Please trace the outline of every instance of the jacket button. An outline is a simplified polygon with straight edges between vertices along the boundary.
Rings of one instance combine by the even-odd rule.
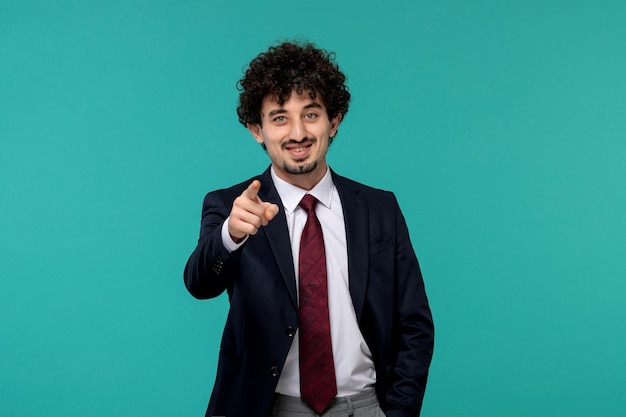
[[[294,327],[290,326],[288,326],[285,330],[286,335],[289,337],[294,337],[295,333],[295,331]]]
[[[277,377],[280,374],[278,366],[273,366],[270,368],[270,372],[273,377]]]
[[[222,256],[218,256],[213,266],[213,272],[217,275],[219,275],[222,269],[224,261],[223,260],[221,257]]]

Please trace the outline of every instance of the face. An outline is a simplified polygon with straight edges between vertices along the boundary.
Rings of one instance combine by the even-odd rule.
[[[280,178],[294,185],[307,189],[312,188],[324,175],[327,169],[326,156],[330,137],[334,136],[342,117],[341,114],[329,120],[326,108],[318,94],[314,99],[304,90],[303,94],[292,93],[290,97],[280,106],[275,97],[266,97],[263,102],[261,112],[261,125],[254,125],[248,124],[248,128],[257,142],[265,145],[275,171]]]

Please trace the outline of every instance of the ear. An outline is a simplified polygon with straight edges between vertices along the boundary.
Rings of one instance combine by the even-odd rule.
[[[342,113],[338,113],[335,117],[330,120],[330,137],[334,137],[342,120],[343,116],[343,114]]]
[[[264,140],[262,135],[261,128],[260,124],[255,124],[247,123],[247,127],[250,132],[254,138],[259,144],[263,144]]]

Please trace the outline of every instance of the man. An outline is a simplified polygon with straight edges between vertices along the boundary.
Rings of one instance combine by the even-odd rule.
[[[348,109],[350,97],[343,74],[334,61],[334,55],[311,45],[285,42],[254,58],[240,82],[239,120],[266,151],[272,164],[264,173],[238,185],[209,193],[204,201],[199,242],[185,267],[185,285],[193,296],[200,299],[216,297],[227,290],[230,308],[222,339],[216,381],[206,415],[245,416],[341,415],[368,416],[419,416],[433,350],[434,328],[418,263],[410,241],[405,221],[392,193],[368,187],[335,174],[327,165],[326,153]]]

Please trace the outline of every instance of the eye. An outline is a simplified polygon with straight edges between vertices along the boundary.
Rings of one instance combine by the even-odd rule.
[[[305,115],[305,119],[310,120],[315,120],[313,119],[317,118],[317,114],[315,113],[308,113],[306,114]]]
[[[273,121],[278,124],[282,124],[286,122],[286,117],[284,116],[278,116],[274,118]]]

